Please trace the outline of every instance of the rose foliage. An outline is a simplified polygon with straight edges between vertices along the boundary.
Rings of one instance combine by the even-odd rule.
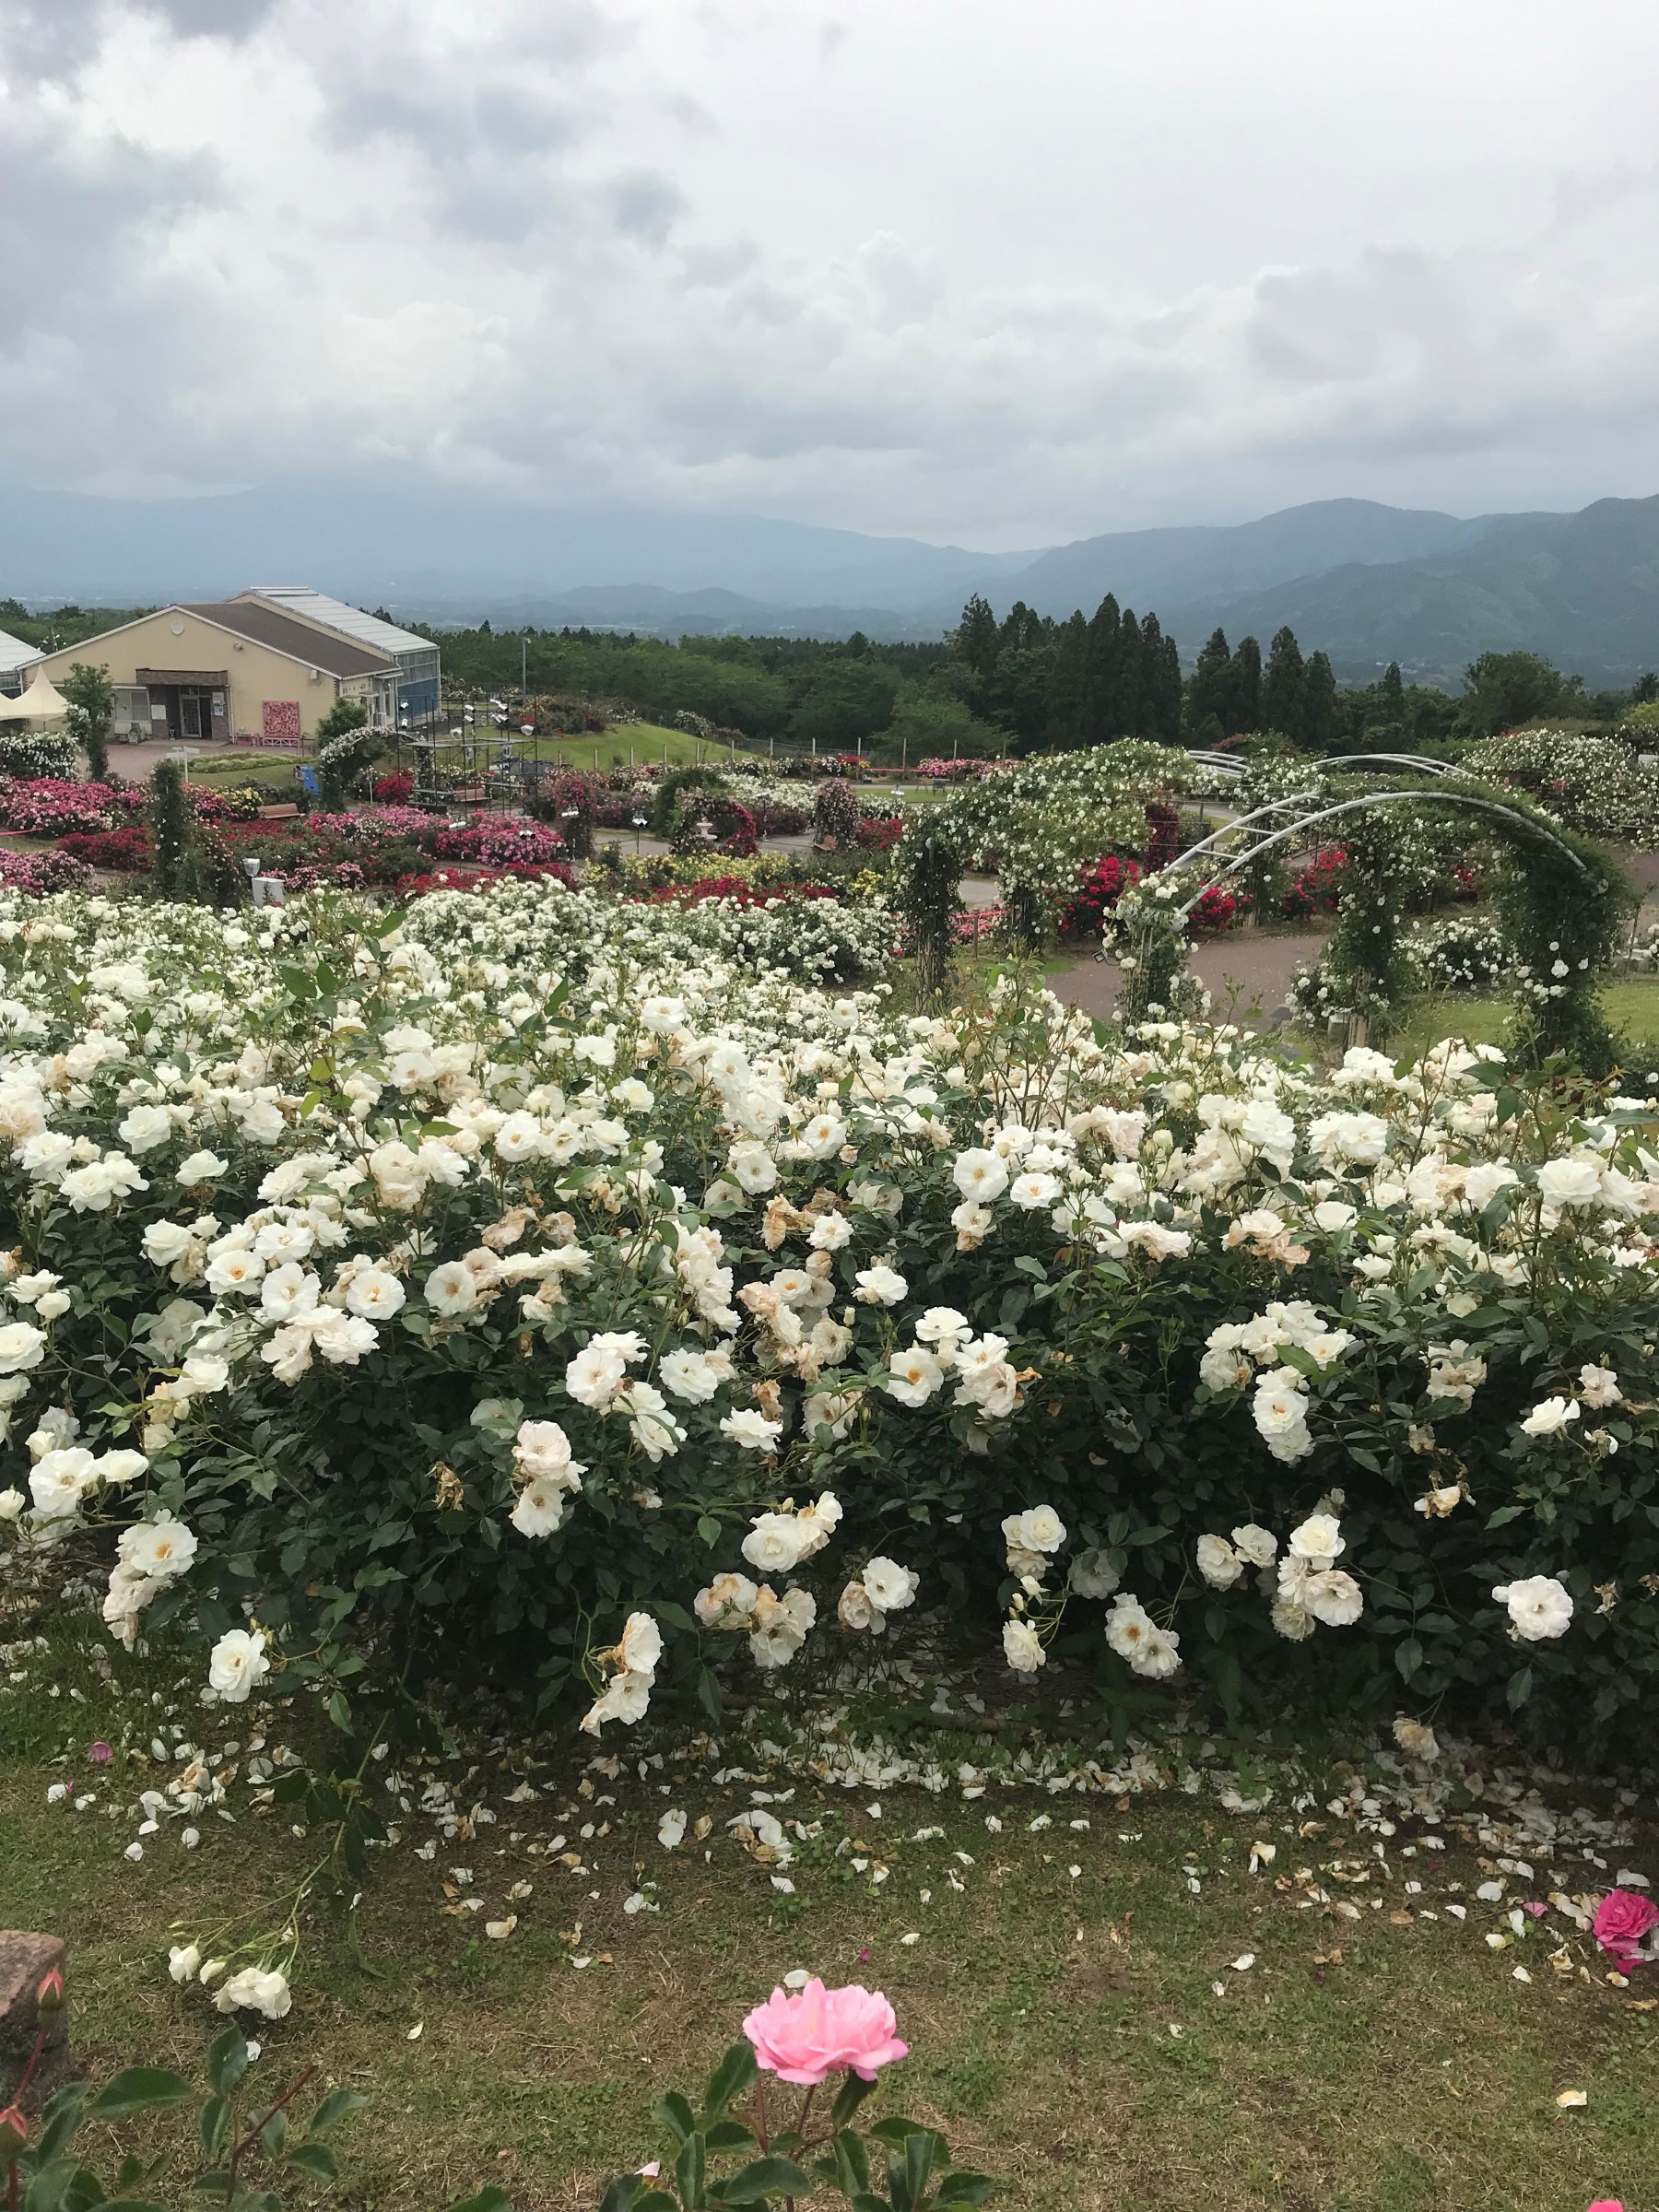
[[[0,1537],[18,1559],[65,1543],[99,1557],[111,1632],[129,1640],[172,1620],[232,1703],[274,1668],[323,1671],[342,1716],[363,1685],[488,1677],[606,1727],[636,1722],[656,1698],[812,1678],[918,1631],[934,1653],[1098,1691],[1122,1715],[1161,1693],[1226,1712],[1395,1709],[1401,1695],[1505,1715],[1574,1748],[1636,1724],[1659,1679],[1655,1239],[1659,1194],[1651,1100],[1513,1076],[1498,1053],[1443,1047],[1408,1073],[1361,1049],[1329,1078],[1278,1059],[1233,1029],[1157,1021],[1120,1038],[1014,982],[940,1017],[899,1015],[882,985],[836,994],[817,982],[878,909],[614,902],[535,881],[394,906],[308,893],[247,924],[194,906],[0,895],[0,1201],[11,1228],[0,1289]]]

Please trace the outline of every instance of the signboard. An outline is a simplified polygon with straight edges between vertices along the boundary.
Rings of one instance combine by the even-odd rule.
[[[263,701],[262,714],[263,736],[267,744],[299,746],[301,736],[300,702],[291,700]]]

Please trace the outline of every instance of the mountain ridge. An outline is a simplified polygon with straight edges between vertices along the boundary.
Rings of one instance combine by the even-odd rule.
[[[1308,502],[1245,522],[1109,533],[1040,550],[995,554],[760,517],[507,506],[441,489],[417,493],[373,485],[280,487],[147,503],[0,488],[0,596],[110,605],[213,596],[268,581],[302,580],[345,598],[444,627],[490,620],[677,633],[734,629],[802,636],[938,637],[977,591],[1001,614],[1018,599],[1059,619],[1113,593],[1121,605],[1156,613],[1189,664],[1213,628],[1268,640],[1283,624],[1349,675],[1397,659],[1409,674],[1452,682],[1481,651],[1526,647],[1592,680],[1627,680],[1659,663],[1659,498],[1598,500],[1577,511],[1458,515],[1347,498]]]

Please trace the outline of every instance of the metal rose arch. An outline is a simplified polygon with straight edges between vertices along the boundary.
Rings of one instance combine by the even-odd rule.
[[[1428,785],[1333,794],[1317,786],[1271,799],[1231,820],[1183,853],[1171,867],[1125,891],[1114,917],[1114,934],[1124,977],[1119,1014],[1131,1021],[1174,1002],[1185,970],[1188,919],[1203,896],[1281,848],[1297,846],[1335,820],[1346,822],[1348,854],[1338,921],[1327,957],[1358,1018],[1381,1035],[1403,990],[1394,844],[1388,825],[1401,808],[1451,810],[1475,818],[1503,855],[1495,894],[1501,922],[1516,961],[1517,1039],[1534,1057],[1566,1052],[1595,1073],[1613,1064],[1617,1047],[1598,1005],[1599,986],[1637,895],[1606,848],[1554,821],[1514,794],[1454,778],[1444,763],[1411,760],[1436,779]],[[1364,754],[1329,766],[1376,762],[1386,757]]]

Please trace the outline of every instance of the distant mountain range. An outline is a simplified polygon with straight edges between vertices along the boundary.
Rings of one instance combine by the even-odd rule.
[[[1625,680],[1659,663],[1659,498],[1601,500],[1576,513],[1515,513],[1466,518],[1345,499],[1305,504],[1241,525],[1116,532],[1045,550],[993,554],[754,517],[559,511],[327,483],[145,503],[0,488],[0,593],[33,604],[121,605],[209,596],[259,583],[304,582],[358,602],[438,623],[579,625],[663,633],[746,631],[817,636],[937,637],[978,590],[1002,613],[1018,598],[1056,618],[1094,607],[1108,591],[1140,613],[1155,610],[1189,661],[1213,628],[1267,640],[1288,622],[1306,650],[1325,649],[1341,675],[1361,679],[1393,658],[1418,677],[1453,681],[1482,650],[1528,647],[1595,682]]]

